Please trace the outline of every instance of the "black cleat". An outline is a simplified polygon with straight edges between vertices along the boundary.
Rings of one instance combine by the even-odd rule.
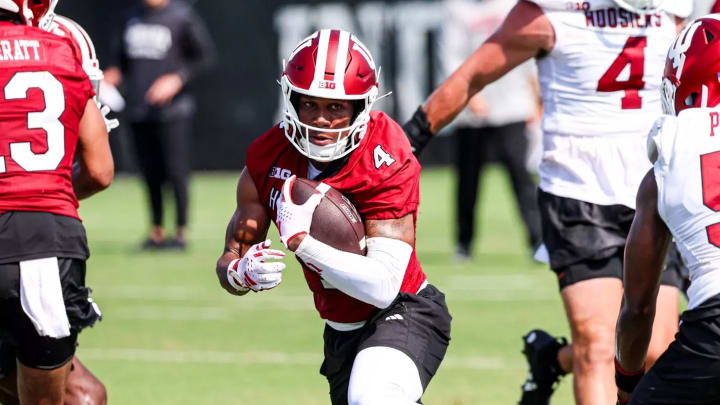
[[[551,396],[558,384],[560,379],[565,373],[560,367],[557,360],[558,351],[567,344],[567,340],[563,338],[556,338],[541,330],[537,329],[531,331],[523,337],[524,347],[522,352],[526,357],[529,368],[529,374],[526,381],[522,386],[522,395],[519,405],[549,405]]]

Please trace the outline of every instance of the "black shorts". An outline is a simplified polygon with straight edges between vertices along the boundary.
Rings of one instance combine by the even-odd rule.
[[[86,327],[91,326],[100,318],[100,313],[89,295],[90,289],[85,286],[85,260],[58,258],[59,271],[66,312],[69,320],[71,335],[64,338],[56,339],[39,335],[30,319],[25,315],[20,300],[20,268],[19,263],[0,264],[0,367],[14,367],[14,357],[26,366],[39,369],[55,369],[65,364],[74,356],[76,344],[77,334]],[[5,358],[12,356],[12,360]]]
[[[346,405],[347,400],[349,381],[356,354],[366,348],[379,346],[393,348],[401,351],[410,357],[417,367],[424,391],[436,372],[445,355],[449,342],[451,317],[446,306],[444,294],[429,283],[418,295],[403,293],[386,309],[375,311],[365,326],[357,330],[346,332],[338,331],[326,325],[324,333],[324,346],[325,358],[319,372],[329,380],[331,403],[335,405]],[[393,315],[402,315],[394,318],[386,319]]]
[[[569,198],[556,196],[539,190],[538,195],[542,223],[543,241],[549,252],[551,269],[557,274],[560,289],[584,280],[609,277],[623,279],[624,246],[636,211],[623,205],[599,205]],[[668,263],[662,277],[662,284],[682,288],[683,284],[682,272],[684,265],[681,260],[673,260]]]
[[[682,314],[680,327],[676,338],[648,372],[634,391],[630,403],[636,405],[667,404],[680,405],[684,404],[711,405],[720,404],[720,294],[697,307]]]

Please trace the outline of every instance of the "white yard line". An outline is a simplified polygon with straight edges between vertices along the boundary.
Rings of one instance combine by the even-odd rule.
[[[322,355],[313,353],[295,353],[264,351],[236,352],[194,351],[169,351],[163,350],[120,348],[85,348],[78,349],[78,355],[82,360],[103,361],[115,361],[188,364],[273,364],[309,366],[319,366],[322,361]],[[483,370],[519,369],[526,367],[519,359],[511,360],[499,357],[467,356],[447,356],[441,366],[441,368]]]

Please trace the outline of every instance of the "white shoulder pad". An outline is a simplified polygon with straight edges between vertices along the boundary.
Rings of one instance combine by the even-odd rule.
[[[655,164],[658,160],[662,162],[667,162],[672,149],[673,139],[677,129],[677,124],[678,118],[670,115],[663,115],[656,120],[651,129],[647,141],[647,155],[651,163]]]

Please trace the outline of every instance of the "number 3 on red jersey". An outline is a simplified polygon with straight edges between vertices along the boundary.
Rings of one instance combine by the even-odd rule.
[[[27,113],[27,129],[43,129],[47,135],[47,151],[39,154],[32,152],[30,142],[18,142],[10,143],[10,157],[21,167],[27,171],[49,171],[57,169],[65,154],[65,128],[59,120],[65,110],[65,98],[63,86],[50,72],[44,71],[40,72],[18,72],[10,79],[4,89],[4,100],[15,100],[27,98],[28,89],[37,88],[42,92],[45,102],[46,110]],[[5,156],[0,156],[0,173],[6,172]]]
[[[645,87],[645,82],[643,81],[645,60],[644,55],[644,50],[647,45],[647,37],[629,37],[622,51],[599,81],[597,88],[597,92],[606,92],[625,91],[625,95],[622,99],[621,104],[622,109],[642,109],[642,99],[638,92]],[[627,81],[618,81],[618,78],[628,64],[630,67],[630,75]]]

